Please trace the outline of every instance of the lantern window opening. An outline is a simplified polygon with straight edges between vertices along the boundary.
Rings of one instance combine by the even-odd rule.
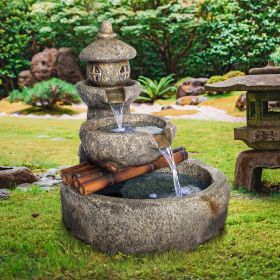
[[[96,83],[97,82],[101,81],[101,75],[102,77],[101,70],[98,66],[94,65],[93,67],[92,65],[91,75],[92,81],[93,79]]]
[[[250,101],[249,104],[249,116],[251,119],[255,119],[256,117],[256,102],[254,101]]]
[[[275,106],[276,107],[272,106],[276,103],[277,105],[279,101],[280,103],[280,100],[262,100],[262,119],[280,119],[280,109],[279,105]]]
[[[128,79],[130,75],[130,69],[129,64],[124,64],[120,66],[119,75],[120,73],[120,80],[122,81]]]

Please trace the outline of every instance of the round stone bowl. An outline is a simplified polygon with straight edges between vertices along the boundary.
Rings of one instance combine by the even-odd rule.
[[[91,161],[107,168],[107,166],[113,167],[117,169],[126,167],[143,165],[151,162],[157,159],[161,155],[159,151],[159,146],[163,144],[166,146],[170,145],[175,135],[176,129],[169,121],[162,118],[143,114],[133,114],[131,115],[124,115],[123,122],[125,124],[131,125],[139,123],[143,123],[160,127],[163,130],[161,134],[157,136],[145,132],[127,133],[118,133],[102,130],[102,128],[115,124],[115,118],[111,117],[99,119],[95,120],[95,119],[88,120],[81,125],[80,134],[81,143],[87,157]]]
[[[78,194],[75,189],[64,185],[61,186],[61,195],[63,222],[75,237],[84,241],[100,251],[113,254],[120,252],[127,254],[141,254],[171,250],[178,250],[187,251],[194,250],[197,246],[218,235],[224,227],[230,194],[230,189],[226,176],[216,169],[196,160],[189,159],[178,165],[178,172],[201,182],[202,191],[188,196],[157,199],[133,199],[114,197],[96,194],[85,196]]]

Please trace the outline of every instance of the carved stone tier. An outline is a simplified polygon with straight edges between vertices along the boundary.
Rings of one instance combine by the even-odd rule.
[[[251,192],[254,188],[256,189],[260,187],[262,183],[261,184],[262,170],[264,168],[273,169],[280,168],[280,151],[268,151],[252,150],[248,150],[240,153],[236,161],[235,176],[235,180],[234,185],[237,187],[246,187]]]
[[[175,135],[176,129],[170,122],[162,118],[149,115],[139,114],[140,115],[135,114],[131,115],[125,115],[123,120],[125,124],[133,125],[139,123],[146,123],[149,125],[154,125],[163,129],[162,133],[158,135],[153,135],[149,133],[142,132],[132,133],[114,133],[100,129],[115,124],[115,120],[113,117],[94,120],[88,120],[81,125],[80,133],[80,137],[83,149],[90,161],[98,164],[106,168],[106,164],[115,165],[117,169],[133,166],[143,165],[151,162],[155,160],[160,156],[159,147],[162,146],[170,146]]]

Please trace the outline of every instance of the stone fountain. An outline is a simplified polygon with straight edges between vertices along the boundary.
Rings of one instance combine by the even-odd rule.
[[[151,199],[144,193],[163,192],[167,189],[172,192],[172,172],[166,167],[106,188],[98,192],[88,195],[82,195],[75,189],[63,183],[61,187],[62,212],[64,224],[75,237],[82,240],[103,252],[112,253],[120,252],[138,254],[176,249],[177,250],[192,250],[202,243],[219,234],[224,226],[230,192],[227,179],[220,171],[197,160],[189,159],[180,163],[177,167],[180,181],[199,190],[184,196],[168,195],[155,199]],[[116,172],[132,167],[147,165],[158,159],[161,155],[160,149],[170,146],[175,135],[176,129],[170,122],[163,118],[142,114],[130,114],[129,106],[141,92],[140,84],[136,81],[130,79],[130,69],[129,60],[136,56],[136,49],[117,39],[110,22],[105,21],[102,25],[96,40],[83,50],[79,58],[87,62],[88,80],[82,81],[77,84],[78,92],[88,107],[87,121],[81,125],[80,134],[81,143],[79,153],[81,163],[87,162],[100,167],[107,172]]]

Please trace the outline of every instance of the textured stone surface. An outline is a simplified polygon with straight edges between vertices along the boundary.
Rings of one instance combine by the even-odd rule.
[[[244,151],[240,153],[238,157],[236,162],[235,173],[235,178],[234,185],[237,187],[246,187],[250,192],[255,188],[260,188],[262,183],[261,184],[262,170],[263,168],[267,168],[271,169],[280,168],[280,151],[265,151],[247,150],[249,151]]]
[[[125,61],[134,58],[136,55],[136,50],[124,42],[119,40],[115,38],[117,34],[113,33],[111,22],[106,21],[101,24],[101,29],[97,36],[97,39],[89,45],[81,52],[79,57],[83,61],[107,62],[118,61]],[[108,27],[104,28],[105,24]]]
[[[56,66],[57,60],[58,50],[54,48],[45,48],[43,51],[36,54],[32,57],[31,66],[31,72],[34,77],[36,81],[40,81],[47,80],[57,75],[57,71]]]
[[[250,75],[237,77],[221,82],[212,84],[208,84],[204,86],[207,91],[221,91],[221,92],[234,90],[238,91],[269,90],[279,90],[280,88],[280,74],[266,74],[264,75]]]
[[[246,109],[246,94],[242,93],[237,100],[235,106],[237,108],[241,111],[245,111]]]
[[[84,79],[83,78],[83,77],[80,67],[76,61],[73,52],[71,48],[61,48],[58,50],[57,59],[57,76],[61,79],[70,83],[76,84],[78,82]]]
[[[156,160],[160,155],[158,143],[153,135],[146,133],[112,133],[100,130],[100,128],[115,124],[115,118],[103,118],[98,120],[89,120],[81,125],[80,136],[83,148],[88,158],[92,161],[102,165],[107,163],[111,163],[121,168],[125,167],[142,165]],[[158,117],[152,116],[150,115],[134,114],[132,115],[124,115],[124,123],[130,124],[137,123],[147,123],[150,125],[155,125],[163,128],[163,134],[171,144],[175,134],[175,127],[170,122]]]
[[[106,88],[102,87],[94,87],[89,80],[85,80],[78,83],[77,84],[77,89],[79,94],[84,102],[90,107],[101,109],[108,109],[109,107],[109,100],[106,93]],[[139,81],[129,80],[125,86],[123,87],[124,93],[124,102],[126,105],[130,105],[139,95],[141,91],[141,87]]]
[[[186,105],[197,105],[207,100],[207,97],[206,97],[202,95],[200,96],[184,96],[176,100],[176,104],[179,105],[183,106]]]
[[[10,196],[10,191],[6,189],[0,189],[0,199],[8,199]]]
[[[183,84],[178,87],[176,93],[176,97],[177,99],[182,97],[185,96],[194,96],[201,95],[205,93],[204,85],[205,85],[208,79],[206,78],[195,78],[187,80],[183,83]]]
[[[20,72],[18,78],[18,85],[20,89],[23,89],[25,87],[31,87],[35,84],[36,80],[35,79],[30,71],[31,70],[24,70]]]
[[[1,167],[0,165],[0,188],[12,188],[20,184],[27,183],[32,183],[36,181],[36,177],[35,176],[30,169],[29,169],[25,167]]]
[[[117,253],[117,252],[139,254],[172,250],[182,250],[186,251],[193,250],[200,244],[219,234],[224,226],[230,192],[229,185],[225,176],[219,171],[196,160],[188,160],[180,164],[180,172],[210,184],[206,189],[198,193],[180,198],[153,199],[126,199],[93,194],[89,196],[81,196],[75,190],[64,185],[61,186],[62,211],[64,224],[76,238],[83,240],[102,252]]]
[[[265,127],[254,127],[244,126],[246,127],[235,128],[234,131],[234,139],[237,140],[241,140],[245,142],[247,146],[254,149],[269,150],[280,150],[280,127],[269,126]]]

